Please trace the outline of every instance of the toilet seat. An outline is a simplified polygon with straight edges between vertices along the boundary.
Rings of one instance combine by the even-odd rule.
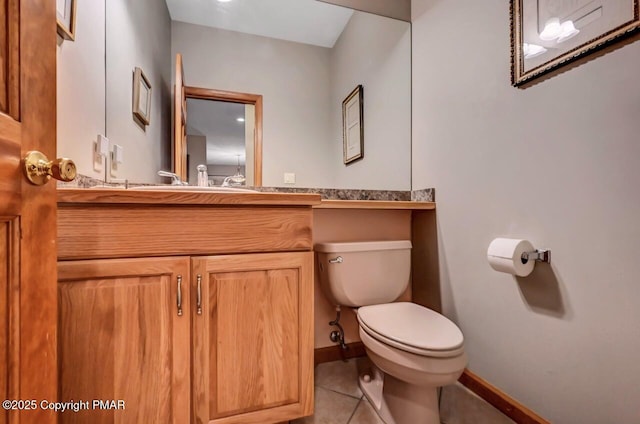
[[[451,321],[439,313],[419,305],[408,302],[399,302],[394,303],[365,306],[358,309],[357,316],[362,329],[369,335],[377,340],[390,346],[404,351],[422,356],[433,357],[449,357],[458,355],[463,352],[463,335],[459,328]]]

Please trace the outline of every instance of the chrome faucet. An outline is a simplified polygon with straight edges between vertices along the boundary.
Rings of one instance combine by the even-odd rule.
[[[158,175],[162,177],[165,177],[172,178],[172,180],[171,184],[174,185],[181,185],[185,186],[189,184],[186,182],[182,181],[178,175],[174,173],[168,171],[164,171],[160,170],[162,171],[158,171]]]
[[[198,186],[203,187],[208,187],[209,185],[208,175],[207,170],[207,166],[202,164],[197,166],[198,175],[197,184]]]

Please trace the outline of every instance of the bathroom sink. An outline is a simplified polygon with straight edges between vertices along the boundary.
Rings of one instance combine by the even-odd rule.
[[[159,190],[172,191],[200,192],[219,193],[257,193],[257,191],[245,188],[235,187],[229,187],[215,186],[211,187],[193,186],[167,185],[162,186],[145,186],[133,187],[130,189],[141,190],[148,190],[155,191]]]

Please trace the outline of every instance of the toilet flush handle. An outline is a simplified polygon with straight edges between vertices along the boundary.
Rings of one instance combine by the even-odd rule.
[[[337,256],[336,258],[328,260],[330,264],[343,263],[344,260],[342,256]]]

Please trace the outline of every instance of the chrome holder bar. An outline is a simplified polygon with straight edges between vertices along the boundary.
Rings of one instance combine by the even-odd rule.
[[[534,260],[540,262],[550,263],[551,254],[549,249],[538,249],[531,252],[526,252],[522,253],[521,258],[522,263],[525,264],[530,260]]]

